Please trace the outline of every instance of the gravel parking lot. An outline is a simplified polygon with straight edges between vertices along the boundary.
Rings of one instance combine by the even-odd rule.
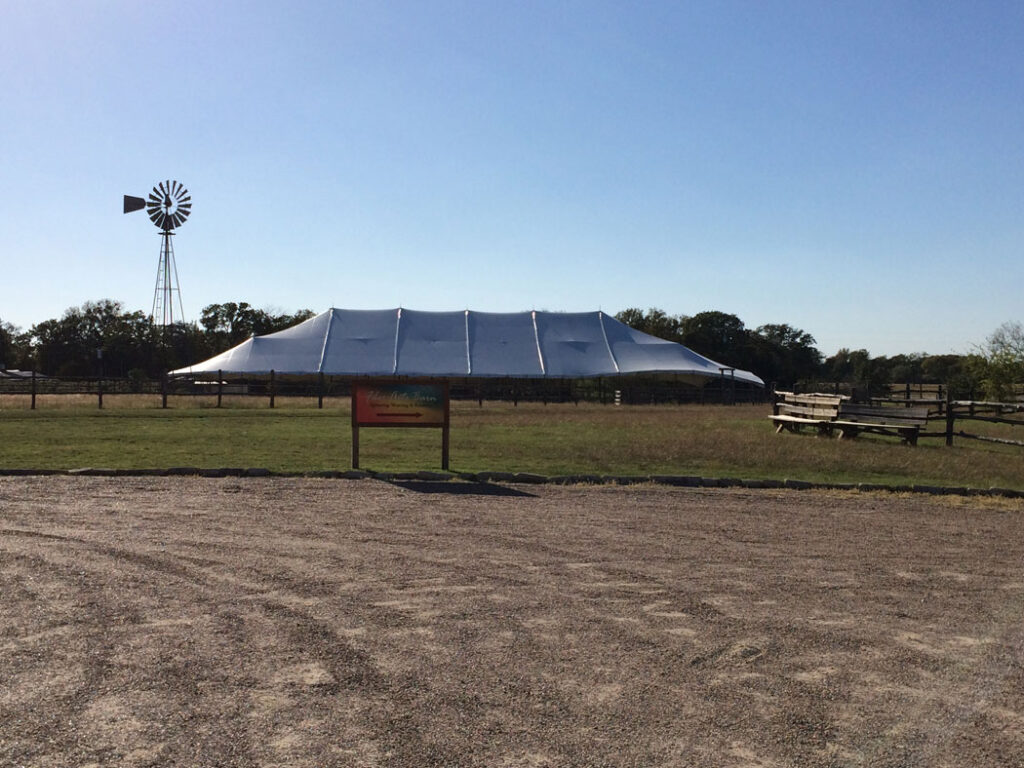
[[[995,766],[1024,766],[1024,503],[1019,500],[844,492],[362,481],[298,479],[60,477],[0,478],[0,765],[23,766]]]

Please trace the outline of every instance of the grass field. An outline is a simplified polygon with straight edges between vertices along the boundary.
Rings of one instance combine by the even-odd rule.
[[[456,402],[452,403],[451,470],[470,472],[492,470],[548,474],[670,474],[832,482],[909,483],[1024,489],[1024,448],[958,440],[950,449],[939,439],[922,439],[916,449],[879,436],[840,441],[805,435],[775,434],[767,418],[769,406],[643,406],[557,405]],[[224,409],[213,408],[215,400],[172,400],[170,409],[160,410],[158,397],[108,396],[101,412],[92,397],[41,398],[37,411],[29,411],[23,398],[0,397],[0,468],[69,468],[264,467],[277,471],[338,470],[351,466],[348,400],[330,400],[318,411],[315,399],[279,399],[275,409],[267,409],[265,399],[226,399]],[[397,471],[439,468],[441,438],[438,430],[365,429],[361,431],[361,464],[366,469]],[[985,432],[1020,439],[1011,427],[989,427]]]

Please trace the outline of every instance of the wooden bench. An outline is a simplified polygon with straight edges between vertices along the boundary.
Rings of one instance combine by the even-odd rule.
[[[896,437],[911,445],[916,445],[921,429],[927,425],[929,411],[927,407],[889,407],[865,405],[852,403],[845,396],[816,393],[800,395],[788,392],[777,392],[771,417],[776,426],[776,432],[788,431],[799,432],[802,427],[813,427],[821,435],[835,436],[839,438],[854,438],[863,431]]]
[[[897,437],[911,445],[916,445],[920,430],[927,425],[929,410],[927,406],[901,406],[887,407],[848,403],[840,404],[837,420],[832,423],[838,438],[855,437],[861,432],[869,432]]]
[[[798,433],[804,425],[813,427],[823,434],[830,434],[832,425],[838,417],[840,404],[844,401],[844,396],[815,393],[798,395],[790,392],[776,392],[771,419],[776,425],[776,432],[789,431]]]

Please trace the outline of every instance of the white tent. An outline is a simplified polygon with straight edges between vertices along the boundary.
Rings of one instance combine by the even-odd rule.
[[[232,373],[237,374],[318,374],[348,376],[583,378],[644,373],[673,373],[695,382],[724,375],[762,387],[765,383],[755,375],[708,359],[681,345],[642,333],[601,312],[575,313],[543,312],[495,313],[471,311],[432,312],[403,309],[351,310],[333,308],[283,331],[253,338],[204,362],[173,371],[171,375]]]

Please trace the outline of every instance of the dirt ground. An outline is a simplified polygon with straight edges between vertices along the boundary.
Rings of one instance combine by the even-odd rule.
[[[1024,766],[1024,504],[1018,501],[876,494],[633,487],[498,486],[362,480],[50,477],[0,479],[0,766],[1012,766]]]

